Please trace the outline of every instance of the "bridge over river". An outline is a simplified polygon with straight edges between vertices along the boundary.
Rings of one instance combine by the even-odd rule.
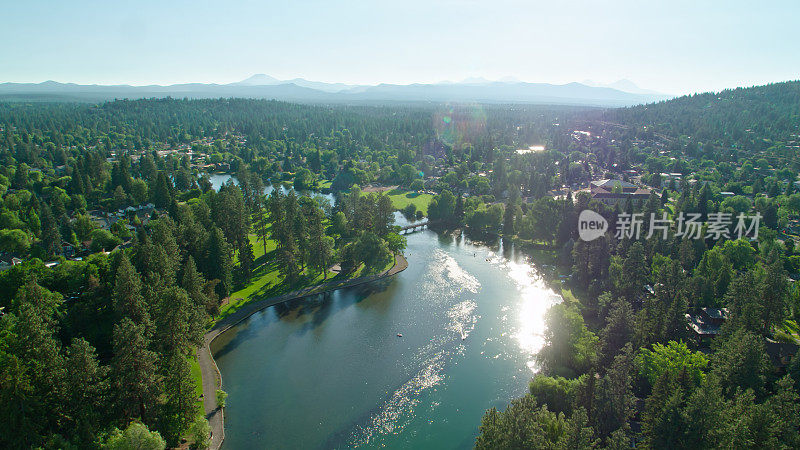
[[[405,226],[399,229],[398,234],[407,234],[412,233],[418,230],[421,230],[430,225],[438,223],[437,221],[433,221],[425,220],[425,221]]]

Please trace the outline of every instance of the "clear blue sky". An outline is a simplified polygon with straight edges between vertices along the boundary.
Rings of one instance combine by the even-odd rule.
[[[38,82],[52,79],[63,82],[110,84],[168,84],[184,82],[233,82],[261,72],[283,79],[298,77],[329,82],[368,83],[432,82],[478,76],[494,79],[512,76],[524,81],[560,83],[589,79],[604,82],[627,78],[645,88],[678,94],[800,78],[800,3],[796,1],[592,1],[454,0],[338,1],[334,0],[238,1],[85,1],[3,0],[0,33],[0,81]]]

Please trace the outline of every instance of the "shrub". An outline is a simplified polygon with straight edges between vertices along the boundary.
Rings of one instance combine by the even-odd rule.
[[[190,428],[190,432],[193,438],[194,442],[191,447],[194,449],[206,449],[210,444],[210,431],[211,431],[209,423],[204,417],[197,417]]]
[[[224,390],[218,389],[216,391],[216,403],[218,408],[224,408],[226,404],[226,400],[228,395]]]

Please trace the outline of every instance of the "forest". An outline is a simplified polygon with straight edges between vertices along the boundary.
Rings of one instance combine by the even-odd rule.
[[[99,104],[0,103],[0,402],[0,446],[7,448],[124,448],[135,440],[150,441],[155,449],[187,443],[199,449],[207,445],[209,430],[198,401],[195,351],[206,329],[225,312],[232,292],[246,288],[270,266],[272,289],[283,291],[335,278],[384,271],[406,247],[392,221],[396,209],[412,219],[426,215],[442,234],[462,230],[479,240],[500,239],[535,253],[555,267],[549,281],[565,300],[548,312],[545,345],[536,358],[541,370],[530,382],[529,393],[502,410],[490,409],[478,425],[477,448],[796,448],[800,443],[800,326],[800,250],[794,246],[800,234],[800,82],[790,82],[686,97],[632,108],[608,109],[537,105],[457,105],[317,106],[244,99],[191,100],[175,99],[121,100]],[[699,240],[674,232],[665,240],[645,221],[640,239],[614,235],[622,220],[633,215],[676,218],[693,213],[705,223],[720,214],[761,216],[757,237],[736,238],[735,220],[713,238],[705,224]],[[591,191],[591,182],[608,179],[629,182],[649,191],[640,201],[604,202]],[[578,215],[589,208],[609,221],[609,233],[587,242],[578,237]],[[724,311],[724,322],[712,339],[697,339],[689,319],[710,311]],[[213,189],[210,173],[234,174],[238,181]],[[399,208],[389,194],[396,191],[411,199]],[[412,199],[430,195],[423,212]],[[336,199],[333,203],[314,193],[325,191]]]

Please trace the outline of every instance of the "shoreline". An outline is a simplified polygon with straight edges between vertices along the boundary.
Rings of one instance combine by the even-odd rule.
[[[211,430],[211,442],[208,448],[212,450],[219,449],[224,439],[224,408],[220,409],[216,408],[216,390],[222,388],[222,376],[210,350],[211,343],[218,337],[257,312],[272,306],[295,299],[323,293],[335,290],[364,284],[395,275],[408,267],[408,262],[402,254],[398,254],[392,267],[383,272],[340,282],[328,282],[294,291],[278,296],[254,301],[245,305],[240,309],[219,321],[209,330],[204,335],[204,342],[196,351],[202,376],[203,398],[205,416],[209,423]]]

